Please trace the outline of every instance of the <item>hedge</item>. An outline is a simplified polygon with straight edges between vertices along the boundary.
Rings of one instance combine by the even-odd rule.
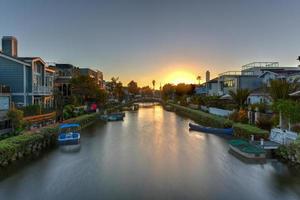
[[[182,114],[192,119],[198,123],[205,126],[215,127],[218,128],[231,127],[233,123],[231,120],[225,119],[225,118],[214,115],[198,110],[196,110],[182,106],[176,104],[170,103],[166,103],[169,104],[171,106],[173,106],[179,114]]]
[[[166,103],[174,107],[179,114],[182,114],[192,119],[198,123],[204,126],[217,127],[215,128],[233,127],[234,131],[234,136],[246,139],[250,139],[251,135],[255,135],[255,139],[265,138],[263,139],[268,139],[269,135],[269,132],[265,130],[259,128],[248,124],[235,123],[232,121],[225,118],[221,117],[198,110],[191,109],[186,107],[171,103]]]
[[[29,131],[21,135],[15,136],[1,140],[0,143],[0,166],[6,166],[9,162],[13,161],[18,158],[31,153],[40,151],[44,148],[54,145],[56,142],[58,131],[58,125],[51,127],[46,127],[39,130],[41,131],[34,133]],[[65,121],[65,123],[79,123],[81,126],[83,128],[89,125],[95,121],[97,114],[93,114],[83,115],[79,117]]]
[[[275,151],[278,156],[283,159],[291,163],[291,164],[295,164],[300,165],[300,136],[298,136],[297,140],[287,145],[283,145],[281,146]]]
[[[239,123],[235,123],[233,126],[234,132],[234,136],[237,137],[246,139],[250,139],[252,134],[255,138],[257,140],[261,138],[266,139],[270,138],[269,137],[269,132],[266,130],[261,129],[252,125]]]

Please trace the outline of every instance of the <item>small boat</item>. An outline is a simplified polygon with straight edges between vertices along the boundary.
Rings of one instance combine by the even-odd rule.
[[[125,117],[125,112],[116,112],[108,114],[110,115],[119,117],[123,117],[121,118]]]
[[[231,128],[217,128],[207,127],[195,124],[189,123],[190,130],[192,130],[201,132],[217,134],[221,134],[232,135],[233,133],[233,129]]]
[[[59,145],[70,145],[79,144],[80,142],[80,135],[79,131],[80,129],[80,125],[78,124],[63,124],[59,126],[60,131],[59,129],[58,141]]]
[[[112,114],[101,115],[100,118],[102,121],[122,121],[125,116],[125,113],[110,113]]]
[[[244,157],[248,159],[258,160],[265,159],[266,157],[266,151],[263,149],[253,145],[246,141],[244,140],[236,139],[234,140],[230,140],[229,142],[229,146],[231,150]]]

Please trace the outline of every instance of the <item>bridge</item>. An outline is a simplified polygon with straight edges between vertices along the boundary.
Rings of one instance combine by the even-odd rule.
[[[151,102],[155,103],[154,102],[158,103],[162,103],[162,99],[157,97],[142,97],[138,98],[134,98],[132,101],[132,103],[144,103]]]

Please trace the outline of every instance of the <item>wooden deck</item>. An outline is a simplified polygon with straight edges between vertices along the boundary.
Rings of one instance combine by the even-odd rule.
[[[281,144],[271,141],[264,141],[264,144],[263,147],[260,143],[260,141],[254,141],[250,142],[250,143],[256,146],[257,147],[258,147],[262,148],[266,150],[270,150],[277,149],[280,145]]]

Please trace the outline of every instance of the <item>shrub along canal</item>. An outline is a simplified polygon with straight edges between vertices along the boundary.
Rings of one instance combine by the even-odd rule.
[[[174,113],[165,111],[159,105],[152,108],[142,108],[137,112],[127,112],[124,121],[103,123],[98,122],[83,130],[81,137],[81,149],[55,149],[44,155],[39,159],[15,170],[0,180],[0,199],[8,200],[13,199],[31,200],[50,199],[177,199],[262,199],[266,200],[300,199],[300,176],[298,171],[290,169],[285,165],[275,160],[269,160],[264,164],[247,164],[228,153],[228,145],[226,139],[218,136],[193,132],[189,132],[188,127],[189,119],[179,116]]]

